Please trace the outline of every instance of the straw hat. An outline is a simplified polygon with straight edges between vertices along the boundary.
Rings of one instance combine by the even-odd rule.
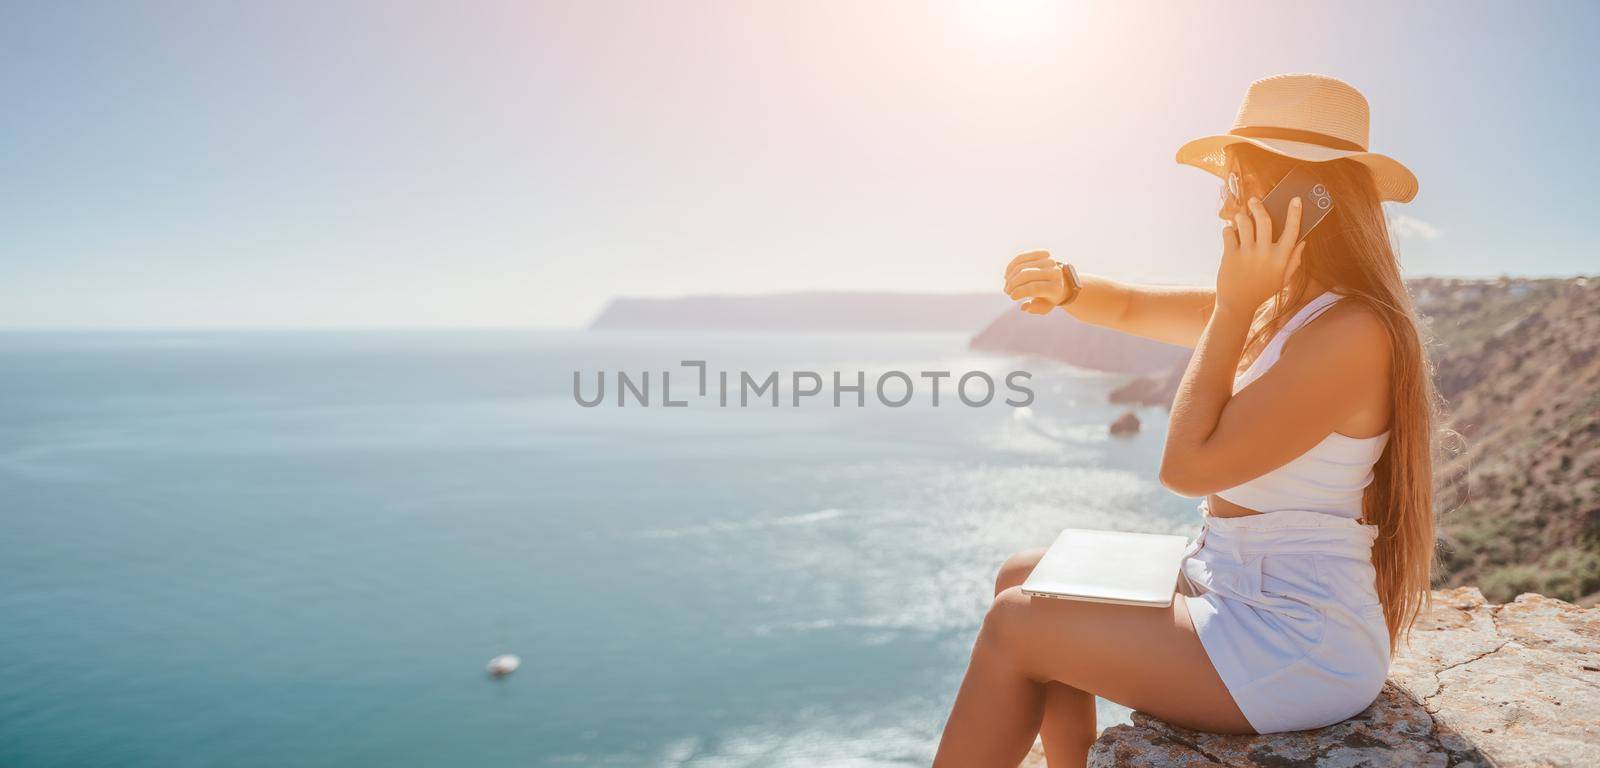
[[[1400,163],[1384,155],[1368,151],[1369,113],[1367,99],[1354,87],[1336,78],[1312,74],[1283,74],[1260,79],[1250,85],[1229,134],[1204,137],[1184,144],[1177,153],[1177,161],[1222,177],[1225,172],[1225,147],[1245,142],[1282,156],[1310,162],[1321,162],[1347,158],[1370,167],[1381,198],[1389,201],[1410,202],[1419,190],[1416,176]]]

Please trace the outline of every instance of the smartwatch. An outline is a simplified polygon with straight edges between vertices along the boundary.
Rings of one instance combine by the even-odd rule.
[[[1069,264],[1057,261],[1056,265],[1062,273],[1067,293],[1065,297],[1058,305],[1063,307],[1075,301],[1081,293],[1083,286],[1073,266]]]

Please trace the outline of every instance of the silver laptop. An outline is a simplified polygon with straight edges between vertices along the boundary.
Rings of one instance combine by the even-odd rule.
[[[1182,559],[1189,541],[1182,536],[1076,529],[1062,531],[1022,586],[1024,593],[1034,596],[1138,606],[1163,607],[1171,604]]]

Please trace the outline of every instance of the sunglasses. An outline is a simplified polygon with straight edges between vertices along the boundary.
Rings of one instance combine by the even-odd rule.
[[[1227,173],[1218,196],[1225,203],[1231,199],[1234,203],[1243,205],[1244,201],[1242,194],[1242,174],[1234,170]]]

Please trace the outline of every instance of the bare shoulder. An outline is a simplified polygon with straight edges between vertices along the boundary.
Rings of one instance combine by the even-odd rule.
[[[1387,368],[1390,360],[1392,338],[1384,319],[1371,307],[1360,301],[1344,300],[1336,303],[1293,334],[1284,350],[1285,355],[1303,358],[1314,356],[1325,362],[1343,366],[1369,366],[1382,370]]]

